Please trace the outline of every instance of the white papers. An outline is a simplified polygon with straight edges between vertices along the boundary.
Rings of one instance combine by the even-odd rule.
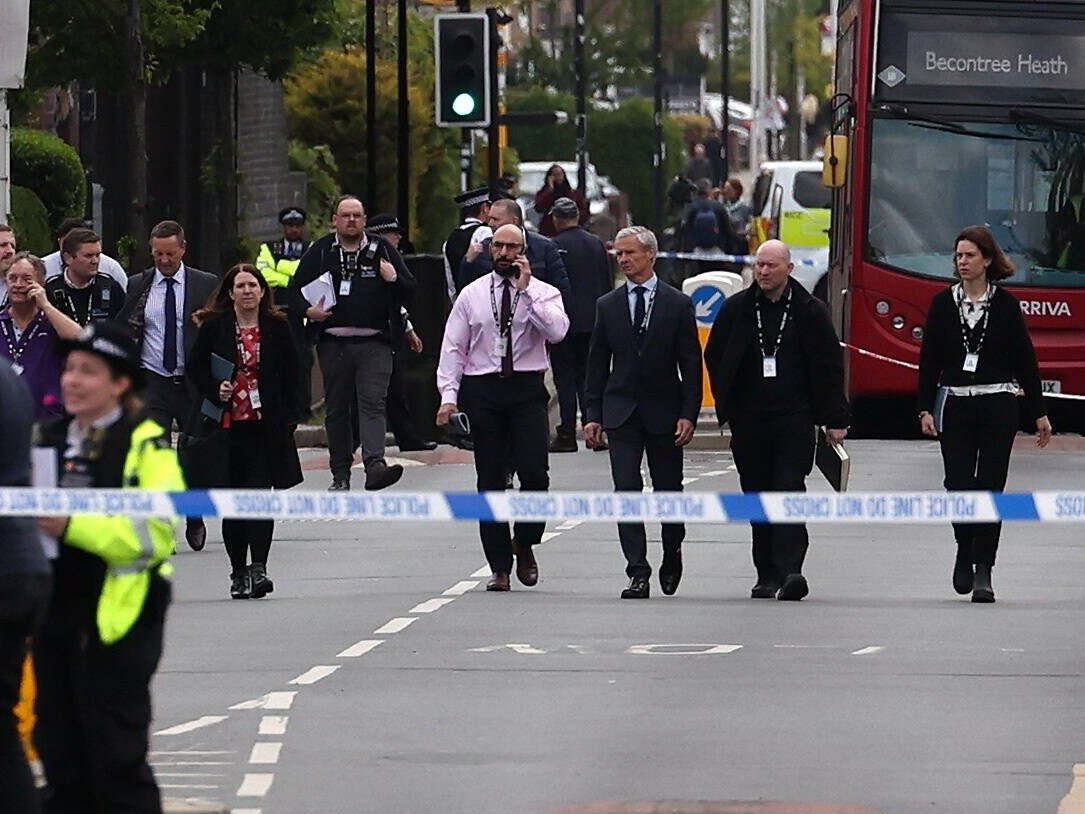
[[[302,286],[300,290],[302,295],[311,306],[321,306],[326,312],[336,305],[337,299],[330,271],[325,272],[306,285]]]
[[[38,488],[57,488],[57,467],[56,450],[48,447],[34,447],[31,451],[32,481],[31,486]],[[39,531],[41,543],[47,557],[51,560],[55,560],[59,554],[59,544],[57,539]]]

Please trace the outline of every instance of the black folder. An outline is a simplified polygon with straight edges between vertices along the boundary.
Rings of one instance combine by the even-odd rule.
[[[850,470],[850,458],[842,444],[837,445],[830,442],[823,427],[818,427],[817,433],[815,459],[816,465],[833,489],[838,492],[846,491]]]

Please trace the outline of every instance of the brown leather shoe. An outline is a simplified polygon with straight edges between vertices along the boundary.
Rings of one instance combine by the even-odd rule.
[[[531,546],[524,546],[514,541],[513,550],[516,557],[516,574],[519,580],[524,586],[531,587],[537,584],[539,575],[537,562]]]
[[[510,590],[510,581],[509,574],[505,572],[494,572],[486,587],[486,591],[506,592]]]
[[[185,535],[187,543],[192,550],[197,552],[204,549],[206,541],[206,527],[202,517],[191,517],[187,518]]]

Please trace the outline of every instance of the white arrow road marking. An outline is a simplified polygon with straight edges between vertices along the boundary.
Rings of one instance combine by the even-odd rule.
[[[158,736],[178,735],[216,724],[227,719],[229,716],[221,715],[215,716],[204,716],[194,720],[157,731],[153,734]]]
[[[485,653],[496,652],[505,649],[509,649],[519,654],[546,654],[547,650],[538,649],[528,644],[516,644],[511,643],[502,645],[494,645],[476,648],[471,648],[468,652],[478,652]]]
[[[284,692],[271,692],[259,698],[241,702],[230,707],[230,710],[264,709],[275,710],[289,710],[297,693],[296,691],[286,691]]]
[[[881,646],[869,646],[851,652],[851,655],[857,656],[870,655],[883,651],[885,648]]]

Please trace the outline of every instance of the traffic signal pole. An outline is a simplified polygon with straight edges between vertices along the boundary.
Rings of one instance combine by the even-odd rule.
[[[586,90],[585,34],[585,0],[576,0],[575,4],[574,39],[576,118],[575,152],[577,164],[577,187],[586,197],[586,166],[588,161],[586,137]]]
[[[489,60],[487,80],[489,84],[489,113],[487,163],[488,186],[492,190],[497,188],[501,172],[499,106],[500,106],[498,89],[499,81],[498,53],[500,44],[498,26],[499,9],[490,7],[486,9],[489,32]]]

